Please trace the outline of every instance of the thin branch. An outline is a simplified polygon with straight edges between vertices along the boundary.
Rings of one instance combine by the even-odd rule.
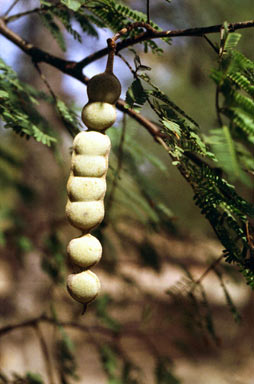
[[[120,98],[116,104],[117,108],[123,112],[126,113],[143,126],[144,126],[147,131],[154,137],[155,141],[158,141],[158,138],[164,136],[160,131],[159,127],[155,124],[143,116],[132,109],[127,109],[126,107],[126,103],[122,100]]]
[[[57,99],[55,94],[46,77],[42,72],[38,64],[39,63],[34,62],[34,65],[40,76],[42,80],[46,86],[53,99],[56,101],[56,99]]]
[[[127,60],[126,60],[124,56],[119,53],[115,54],[124,62],[129,69],[133,75],[134,76],[136,76],[136,72],[131,66]]]
[[[4,326],[5,327],[0,328],[0,337],[1,337],[13,331],[18,329],[22,329],[28,327],[34,327],[38,324],[42,322],[46,322],[47,323],[56,325],[60,325],[64,327],[70,327],[78,329],[84,331],[99,332],[109,336],[113,334],[114,332],[109,329],[97,326],[92,326],[88,327],[71,321],[67,321],[63,322],[57,321],[53,318],[51,318],[45,315],[42,315],[16,324]]]
[[[38,337],[38,338],[44,359],[46,367],[47,374],[48,376],[49,384],[54,384],[53,374],[53,370],[52,367],[48,350],[44,337],[39,326],[38,322],[33,326],[35,330]]]
[[[82,70],[76,67],[77,63],[73,61],[64,60],[36,47],[22,38],[17,34],[7,27],[3,19],[0,18],[0,33],[17,46],[25,53],[32,57],[33,61],[38,63],[40,62],[44,62],[53,66],[59,69],[63,72],[81,80],[83,77]]]
[[[116,44],[116,54],[123,49],[136,44],[144,41],[158,38],[169,37],[202,37],[207,34],[214,33],[220,33],[221,29],[223,26],[222,24],[205,27],[201,27],[185,29],[174,30],[158,31],[153,28],[147,23],[133,23],[147,28],[147,31],[136,36],[131,38],[127,38],[120,42]],[[108,52],[108,48],[104,48],[88,56],[80,61],[77,65],[82,68],[106,55]],[[249,21],[233,23],[230,23],[228,27],[229,32],[233,32],[239,29],[244,29],[254,27],[254,19]]]
[[[191,290],[192,293],[195,289],[204,279],[209,273],[211,271],[215,269],[215,268],[221,261],[224,257],[224,254],[221,255],[221,256],[214,260],[202,274],[198,279],[193,281],[193,286]]]
[[[28,327],[35,327],[37,324],[44,323],[60,326],[67,328],[73,328],[81,331],[87,333],[98,333],[102,335],[111,337],[115,337],[116,332],[112,329],[97,325],[93,326],[88,326],[71,321],[60,321],[42,314],[41,316],[36,317],[16,324],[4,326],[5,327],[0,328],[0,338],[5,335],[9,333],[18,329],[22,329]],[[132,325],[134,326],[126,327],[122,330],[122,335],[126,336],[126,334],[135,335],[142,333],[138,330],[136,326]]]
[[[57,108],[57,98],[50,84],[45,76],[42,72],[37,62],[33,62],[33,63],[41,78],[44,83],[48,89],[55,103],[55,104]],[[70,128],[68,124],[67,123],[66,127],[70,135],[74,138],[75,136],[78,132],[75,131],[75,132]],[[62,120],[62,116],[60,116]]]
[[[146,5],[147,13],[147,23],[150,24],[150,0],[147,0],[147,7]]]
[[[213,49],[216,53],[217,54],[219,54],[219,50],[213,43],[206,35],[203,35],[204,38]]]
[[[50,6],[46,6],[46,5],[39,7],[26,11],[15,14],[8,17],[6,17],[7,15],[3,18],[6,24],[7,23],[12,22],[22,17],[32,15],[30,14],[39,13],[47,12],[50,8],[50,10],[61,7],[64,5],[59,2],[53,5],[53,4]]]
[[[38,13],[44,11],[42,8],[34,8],[34,9],[22,12],[12,15],[8,17],[5,16],[3,19],[4,19],[5,23],[8,23],[16,20],[22,17],[27,16],[34,13]]]
[[[20,0],[14,0],[14,1],[6,11],[4,14],[4,17],[6,17],[16,5],[19,1]]]
[[[215,103],[217,118],[220,128],[221,127],[223,126],[223,123],[220,112],[219,100],[220,88],[217,84],[215,96]]]

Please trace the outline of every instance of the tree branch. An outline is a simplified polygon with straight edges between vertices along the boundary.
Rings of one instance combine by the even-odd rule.
[[[73,61],[70,61],[62,59],[36,47],[32,44],[23,39],[18,35],[10,29],[8,28],[3,19],[0,18],[0,34],[1,34],[11,41],[17,46],[24,52],[30,56],[34,62],[38,63],[39,62],[44,62],[53,66],[59,69],[63,72],[67,74],[80,80],[83,78],[82,71],[80,68],[77,68],[77,63]]]
[[[89,326],[91,327],[86,326],[70,321],[61,322],[57,321],[53,318],[51,318],[45,315],[42,315],[16,324],[4,326],[5,327],[0,328],[0,338],[5,335],[15,330],[24,328],[29,327],[34,327],[38,324],[42,322],[45,322],[51,324],[60,325],[64,327],[72,327],[80,330],[88,332],[88,331],[95,332],[100,332],[110,336],[114,334],[114,331],[111,330],[106,328],[94,326]]]
[[[159,38],[172,37],[202,37],[207,34],[216,33],[220,33],[223,24],[205,27],[201,27],[185,29],[173,30],[158,31],[153,28],[148,24],[144,23],[138,23],[145,28],[147,26],[151,27],[147,31],[142,33],[137,36],[131,38],[127,38],[120,42],[116,44],[116,48],[115,50],[116,54],[123,49],[136,44],[144,41]],[[88,56],[79,62],[77,65],[82,68],[106,55],[108,52],[108,48],[104,48]],[[240,22],[234,23],[229,23],[228,28],[229,32],[233,32],[239,29],[244,29],[254,27],[254,19],[249,21]]]
[[[9,7],[4,14],[4,17],[8,17],[7,16],[16,5],[19,1],[20,0],[14,0],[13,2]]]
[[[46,370],[48,376],[49,384],[54,384],[53,373],[53,368],[52,368],[49,354],[46,342],[39,326],[39,324],[38,322],[34,324],[34,328],[38,337],[43,357],[45,362]]]
[[[193,285],[191,289],[191,291],[192,293],[199,284],[200,286],[200,284],[209,273],[210,271],[214,270],[217,265],[223,260],[224,256],[224,254],[222,254],[210,264],[207,268],[197,280],[193,280]]]
[[[146,4],[147,12],[147,22],[149,25],[150,21],[150,0],[147,0],[147,6]]]

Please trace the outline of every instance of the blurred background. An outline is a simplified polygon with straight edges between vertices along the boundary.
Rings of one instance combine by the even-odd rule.
[[[65,217],[66,187],[70,166],[72,138],[53,106],[42,98],[37,108],[56,135],[58,142],[50,148],[32,139],[27,140],[0,125],[0,383],[22,380],[50,383],[122,383],[253,384],[253,295],[236,268],[221,261],[216,263],[223,249],[209,225],[193,202],[191,189],[170,161],[167,154],[142,127],[119,111],[116,125],[107,131],[112,141],[107,191],[105,221],[93,232],[103,244],[103,259],[94,269],[102,283],[102,293],[82,317],[82,308],[70,298],[65,289],[65,278],[71,269],[66,256],[66,247],[69,241],[81,233],[70,226]],[[178,105],[200,124],[203,134],[216,127],[215,98],[215,86],[209,76],[217,64],[216,54],[203,38],[176,37],[170,46],[161,41],[157,43],[165,52],[159,56],[143,52],[141,47],[135,46],[143,65],[151,67],[149,74],[154,82]],[[248,20],[252,17],[254,6],[252,0],[211,0],[207,2],[196,0],[151,1],[150,6],[151,19],[164,29],[177,29]],[[82,45],[64,31],[67,51],[63,53],[35,13],[11,22],[9,27],[36,46],[64,58],[77,61],[104,47],[106,39],[113,34],[107,29],[97,28],[98,38],[85,35],[76,21],[72,23],[83,38]],[[83,105],[87,103],[86,89],[84,85],[42,62],[40,67],[55,95],[73,108],[79,117]],[[17,72],[19,80],[49,94],[48,89],[29,58],[4,37],[0,36],[1,58]],[[134,78],[122,59],[115,57],[115,73],[122,83],[122,99]],[[253,61],[253,29],[243,30],[239,49]],[[106,57],[91,64],[84,69],[84,74],[89,77],[105,70]],[[18,13],[38,7],[40,3],[36,0],[19,0],[11,13]],[[123,1],[134,9],[146,12],[146,1]],[[253,202],[253,189],[239,184],[236,189]],[[141,113],[155,122],[157,116],[146,106]],[[13,2],[0,2],[0,13],[2,16]],[[134,54],[126,49],[122,54],[133,65]],[[1,329],[13,324],[22,326],[1,333]],[[211,36],[211,40],[218,43],[218,35]],[[215,267],[207,270],[213,262]],[[23,323],[32,319],[32,323]]]

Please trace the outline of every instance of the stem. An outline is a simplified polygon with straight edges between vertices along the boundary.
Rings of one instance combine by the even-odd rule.
[[[210,271],[214,270],[214,269],[221,261],[224,257],[224,254],[223,254],[215,260],[213,261],[215,262],[211,263],[208,267],[203,273],[197,280],[193,281],[193,286],[191,290],[192,293],[199,284],[200,284]]]
[[[15,14],[8,17],[5,17],[8,15],[4,15],[4,21],[7,23],[14,21],[22,17],[32,15],[30,14],[37,13],[41,13],[46,12],[50,9],[54,9],[62,6],[62,4],[60,3],[56,3],[53,5],[49,6],[45,6],[39,7],[26,11]]]
[[[34,62],[34,65],[40,76],[42,80],[48,89],[48,90],[50,93],[53,99],[56,101],[56,99],[57,99],[55,94],[48,81],[44,74],[42,72],[38,64],[39,63]]]
[[[213,43],[206,35],[203,35],[204,38],[213,49],[216,53],[217,54],[219,54],[219,50]]]
[[[186,36],[191,37],[202,37],[207,34],[216,33],[220,33],[223,26],[222,24],[205,27],[199,27],[186,29],[158,31],[153,28],[147,23],[134,23],[127,27],[123,28],[122,32],[115,35],[116,36],[115,40],[123,34],[134,28],[139,27],[147,28],[147,31],[133,37],[124,39],[124,40],[116,44],[116,53],[127,47],[149,40],[158,38],[169,37],[182,37]],[[89,64],[105,56],[108,52],[108,48],[105,48],[92,54],[81,60],[77,65],[83,68]],[[229,33],[239,29],[243,29],[250,28],[254,27],[254,20],[244,21],[245,22],[230,23],[228,29],[229,27]]]
[[[112,39],[108,39],[107,41],[108,45],[108,49],[109,49],[107,61],[106,68],[105,72],[111,74],[113,74],[113,68],[115,52],[115,46],[116,48],[115,41]]]
[[[117,53],[117,55],[126,65],[129,69],[133,75],[134,76],[136,76],[136,72],[131,66],[128,61],[124,58],[124,56],[119,53]]]
[[[4,17],[6,17],[16,5],[19,1],[20,0],[14,0],[14,1],[6,11],[4,14]]]
[[[223,123],[220,112],[219,100],[219,96],[220,90],[219,86],[217,86],[216,89],[215,99],[216,111],[218,122],[221,128],[223,125]]]
[[[57,98],[53,90],[44,74],[42,72],[38,64],[39,63],[34,62],[34,65],[40,76],[42,80],[48,89],[55,103],[57,110]],[[77,133],[79,133],[79,131],[75,130],[75,131],[70,128],[68,123],[67,125],[66,123],[66,127],[70,135],[74,138]]]
[[[146,6],[147,10],[147,23],[150,24],[150,0],[147,0],[147,8]]]
[[[44,337],[40,329],[38,322],[35,325],[34,323],[34,328],[37,334],[40,344],[42,352],[42,353],[44,357],[48,379],[50,384],[54,384],[53,375],[53,370],[51,365],[50,358],[46,342],[45,341]]]

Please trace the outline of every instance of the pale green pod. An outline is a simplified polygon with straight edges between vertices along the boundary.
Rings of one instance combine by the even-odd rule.
[[[98,278],[94,273],[89,270],[83,272],[69,275],[67,279],[67,287],[68,291],[73,298],[77,301],[81,303],[86,304],[90,302],[95,299],[99,292],[101,287],[100,282]]]
[[[103,131],[113,125],[116,119],[116,109],[115,105],[103,102],[93,102],[85,105],[82,111],[82,119],[85,125],[90,129],[101,131]]]
[[[104,214],[104,204],[103,200],[87,202],[72,202],[68,200],[66,207],[66,214],[71,224],[75,227],[85,231],[88,231],[97,226],[103,220]]]
[[[73,147],[74,151],[78,154],[86,155],[90,155],[97,156],[95,155],[103,156],[107,155],[109,152],[111,147],[111,143],[109,138],[107,135],[94,131],[83,131],[81,132],[75,136],[73,143]]]
[[[76,265],[86,269],[96,264],[100,261],[102,254],[102,248],[101,244],[98,239],[90,234],[86,234],[78,238],[72,239],[68,245],[67,250],[69,257],[71,262]]]
[[[71,175],[67,183],[67,191],[70,201],[95,201],[103,199],[105,195],[106,191],[106,181],[105,177],[100,178],[94,177],[76,177]]]
[[[107,173],[108,165],[108,160],[106,156],[102,156],[82,155],[73,155],[72,160],[72,168],[73,174],[76,176],[89,177],[100,177]]]

